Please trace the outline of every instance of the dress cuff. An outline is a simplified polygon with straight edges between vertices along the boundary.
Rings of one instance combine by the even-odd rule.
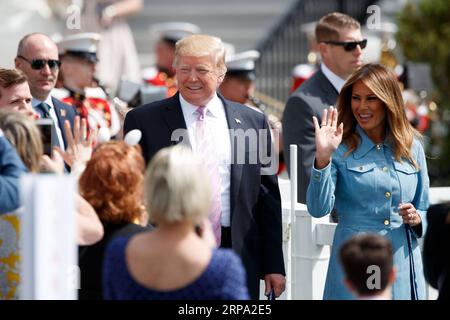
[[[321,169],[316,169],[314,166],[315,162],[315,158],[314,160],[312,170],[311,179],[316,182],[318,182],[320,183],[323,178],[330,174],[331,170],[331,160],[327,166]]]

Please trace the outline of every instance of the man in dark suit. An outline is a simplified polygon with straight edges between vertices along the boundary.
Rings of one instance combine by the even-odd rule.
[[[449,252],[450,236],[450,202],[430,206],[427,212],[427,220],[428,224],[427,231],[425,235],[423,254],[424,272],[425,278],[430,285],[438,290],[439,293],[438,300],[450,300],[450,256]]]
[[[178,137],[183,137],[183,143],[188,143],[196,153],[203,157],[205,163],[211,154],[205,155],[202,148],[212,141],[214,146],[211,153],[217,162],[217,183],[220,187],[220,223],[221,237],[218,238],[222,247],[231,247],[241,258],[247,272],[247,281],[251,298],[258,299],[260,278],[265,280],[267,294],[273,289],[276,296],[281,294],[285,287],[285,275],[282,245],[281,200],[274,168],[270,173],[264,171],[267,167],[260,158],[254,159],[253,155],[263,148],[270,148],[271,142],[267,122],[264,115],[242,105],[226,100],[216,92],[226,72],[224,46],[219,38],[203,35],[191,35],[177,42],[174,63],[179,92],[173,97],[136,108],[127,114],[124,125],[125,133],[133,129],[140,129],[142,133],[141,145],[145,159],[149,162],[158,150],[179,142]],[[235,137],[244,132],[264,135],[264,142],[254,141],[247,150],[244,143],[236,143]],[[199,138],[199,131],[206,132],[204,139],[211,140],[207,143]],[[207,129],[198,129],[203,121]]]
[[[351,17],[344,14],[334,12],[322,17],[318,23],[315,31],[322,62],[320,69],[297,89],[288,100],[283,115],[283,144],[288,173],[291,169],[290,158],[290,145],[295,143],[298,147],[297,174],[298,191],[297,202],[306,203],[306,192],[309,184],[311,169],[315,155],[315,134],[312,117],[316,116],[320,123],[323,110],[335,105],[339,92],[348,76],[362,64],[361,56],[367,42],[362,37],[359,23]]]
[[[46,35],[38,33],[27,34],[19,43],[17,54],[15,61],[15,67],[24,72],[27,77],[31,93],[33,97],[32,102],[33,108],[40,114],[41,118],[51,118],[54,123],[54,127],[57,140],[55,144],[64,150],[67,145],[64,124],[65,120],[69,120],[72,128],[74,124],[75,112],[72,107],[63,103],[57,99],[51,96],[51,91],[55,86],[58,76],[60,63],[56,44]]]

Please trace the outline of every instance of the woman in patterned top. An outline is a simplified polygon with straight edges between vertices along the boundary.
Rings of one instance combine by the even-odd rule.
[[[181,300],[208,299],[248,299],[244,268],[238,256],[229,249],[215,249],[215,239],[208,218],[210,195],[203,169],[191,150],[181,146],[176,146],[160,150],[154,157],[147,171],[145,184],[147,205],[150,221],[157,226],[154,231],[141,233],[132,237],[116,238],[109,246],[105,255],[103,274],[104,298],[109,299],[177,299]]]

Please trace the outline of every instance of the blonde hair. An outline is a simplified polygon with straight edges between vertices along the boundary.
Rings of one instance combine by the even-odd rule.
[[[24,114],[20,112],[12,110],[0,110],[0,127],[3,131],[5,136],[14,147],[27,168],[32,172],[40,172],[40,161],[43,154],[43,146],[41,138],[41,133],[34,121]]]
[[[344,126],[343,138],[343,142],[348,148],[348,154],[355,150],[360,142],[360,138],[355,130],[357,123],[351,108],[351,101],[353,86],[356,82],[361,81],[383,102],[386,112],[387,140],[393,148],[396,161],[401,161],[402,157],[417,167],[417,165],[413,158],[411,150],[414,138],[421,138],[420,133],[413,128],[407,119],[401,92],[398,82],[394,74],[381,65],[369,63],[364,65],[358,69],[348,78],[340,92],[337,102],[337,106],[339,114],[338,123],[343,122]]]
[[[184,221],[188,220],[194,223],[198,223],[206,217],[207,217],[210,206],[210,198],[209,181],[204,174],[204,168],[200,165],[200,161],[189,148],[179,145],[160,150],[154,157],[147,170],[145,177],[146,197],[149,216],[151,222],[158,223],[164,222],[169,223]]]
[[[173,67],[176,67],[178,61],[181,56],[188,56],[199,57],[211,55],[214,57],[215,65],[221,75],[225,75],[227,68],[226,69],[225,58],[226,50],[224,45],[220,38],[208,35],[194,34],[195,35],[190,35],[178,41],[175,46],[175,54],[173,63]]]

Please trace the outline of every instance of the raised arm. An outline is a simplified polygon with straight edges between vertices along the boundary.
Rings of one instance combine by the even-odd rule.
[[[315,217],[321,217],[331,212],[334,205],[334,194],[337,176],[336,167],[331,163],[332,159],[332,155],[337,149],[342,140],[343,128],[343,124],[337,125],[338,111],[332,107],[328,110],[324,110],[322,121],[320,127],[317,118],[313,117],[313,121],[316,133],[315,140],[317,150],[315,162],[312,171],[312,175],[307,192],[307,205],[309,213]]]

